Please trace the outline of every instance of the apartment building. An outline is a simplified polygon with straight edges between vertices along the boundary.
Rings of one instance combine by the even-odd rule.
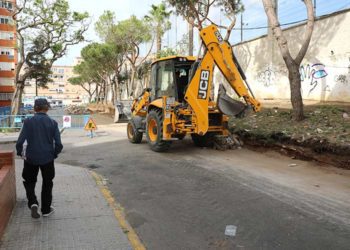
[[[82,87],[70,84],[68,81],[68,79],[74,76],[73,70],[73,66],[53,66],[51,70],[53,74],[49,76],[53,81],[47,84],[47,88],[40,88],[36,89],[35,79],[25,81],[25,88],[23,98],[23,105],[32,105],[36,96],[44,97],[48,99],[52,106],[73,105],[78,105],[88,103],[89,97],[85,90]]]
[[[14,86],[15,70],[17,62],[16,35],[16,29],[15,22],[12,17],[12,12],[16,4],[16,0],[5,0],[7,1],[0,0],[0,107],[6,106],[10,106],[12,98],[14,91]]]

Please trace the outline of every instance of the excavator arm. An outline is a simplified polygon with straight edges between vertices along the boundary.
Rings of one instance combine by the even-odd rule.
[[[236,92],[238,96],[243,98],[247,105],[244,105],[226,97],[226,101],[233,107],[238,107],[238,111],[232,114],[237,114],[250,107],[257,113],[261,108],[261,104],[254,97],[249,87],[245,82],[245,76],[233,54],[232,47],[228,42],[224,41],[216,25],[211,25],[201,30],[200,35],[205,47],[205,52],[202,60],[189,84],[188,88],[185,95],[185,99],[190,105],[194,112],[198,124],[196,133],[200,135],[205,134],[207,131],[209,126],[208,117],[209,98],[212,84],[214,66],[216,65],[232,88]],[[218,100],[218,106],[220,110],[220,100]],[[222,113],[227,113],[223,109]]]

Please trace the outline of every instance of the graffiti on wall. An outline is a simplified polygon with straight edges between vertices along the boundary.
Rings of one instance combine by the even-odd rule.
[[[257,78],[258,81],[262,83],[266,87],[268,87],[274,84],[274,82],[276,79],[276,74],[274,70],[272,68],[268,67],[266,69],[258,73]]]
[[[319,84],[320,83],[320,79],[327,77],[328,74],[325,69],[325,65],[321,63],[318,63],[314,64],[300,65],[300,71],[301,81],[305,83],[308,83],[310,87],[308,94],[309,95],[312,93]],[[327,91],[329,88],[328,84],[323,90],[323,91]]]
[[[341,74],[340,75],[336,75],[334,78],[334,81],[337,83],[346,84],[350,81],[349,80],[347,76],[348,75]]]

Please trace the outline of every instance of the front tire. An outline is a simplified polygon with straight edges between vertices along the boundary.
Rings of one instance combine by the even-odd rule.
[[[152,150],[156,152],[163,152],[168,150],[171,144],[171,141],[166,141],[162,140],[163,132],[163,118],[162,111],[160,110],[152,110],[147,114],[146,136],[147,140]]]
[[[133,120],[130,120],[127,125],[127,132],[128,138],[131,143],[137,144],[141,143],[143,135],[143,133],[138,131]]]

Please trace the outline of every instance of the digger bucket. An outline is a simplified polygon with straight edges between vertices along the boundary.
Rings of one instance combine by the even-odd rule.
[[[236,116],[242,113],[246,110],[247,106],[243,103],[239,101],[233,99],[226,94],[226,90],[224,86],[222,85],[220,85],[218,95],[217,105],[219,110],[224,114],[230,116]]]

